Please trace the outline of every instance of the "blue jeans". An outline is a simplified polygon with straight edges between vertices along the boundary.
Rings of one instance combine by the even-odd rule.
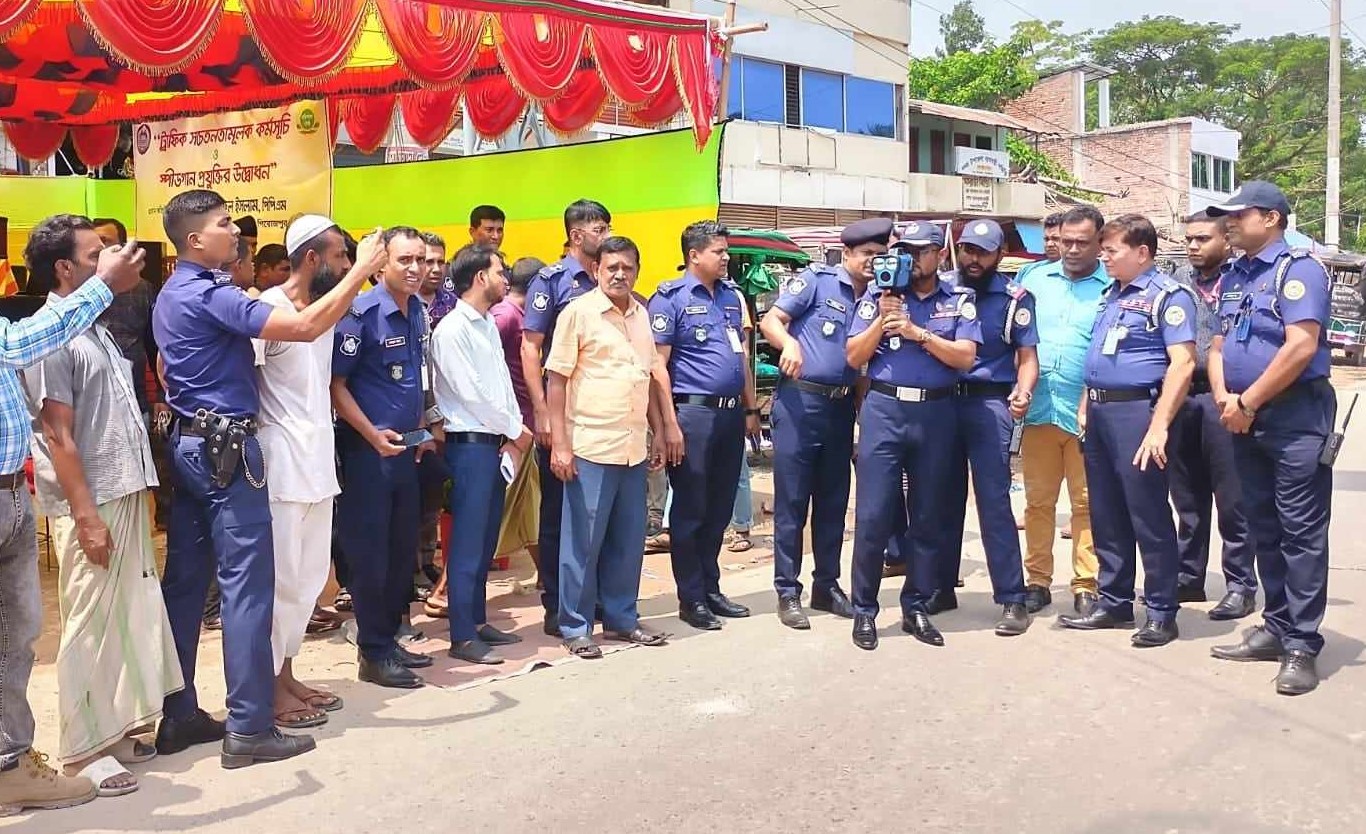
[[[34,659],[33,645],[39,636],[41,627],[41,609],[36,540],[36,521],[27,488],[21,483],[18,489],[0,492],[0,766],[9,766],[29,750],[33,742],[35,728],[34,719],[26,694]]]
[[[604,630],[629,632],[638,626],[637,607],[647,515],[645,502],[646,463],[633,466],[598,464],[576,457],[577,477],[564,485],[559,588],[559,627],[564,639],[586,636],[591,632],[595,605],[602,604]]]
[[[478,626],[486,624],[486,583],[497,542],[504,503],[506,486],[499,469],[500,457],[499,447],[491,444],[448,442],[445,449],[446,461],[451,474],[450,509],[454,534],[447,548],[448,600],[448,619],[451,643],[476,639]],[[530,456],[525,456],[519,465],[538,465]]]

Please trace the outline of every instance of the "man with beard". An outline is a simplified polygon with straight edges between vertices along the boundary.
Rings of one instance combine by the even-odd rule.
[[[332,403],[338,417],[338,446],[342,467],[343,489],[338,503],[340,540],[349,569],[349,586],[358,628],[359,680],[387,687],[418,688],[424,681],[411,670],[431,666],[432,658],[403,649],[397,640],[412,594],[414,558],[418,548],[419,504],[418,463],[436,448],[431,434],[419,431],[430,423],[423,388],[427,331],[425,314],[417,295],[425,275],[426,246],[418,230],[401,226],[388,229],[383,235],[388,251],[380,285],[356,300],[349,315],[337,325],[331,384]]]
[[[1038,377],[1037,334],[1034,323],[1034,299],[1024,288],[997,272],[1005,236],[995,220],[970,220],[957,240],[958,283],[974,291],[983,340],[971,368],[961,375],[954,400],[956,433],[952,476],[945,501],[947,534],[941,556],[938,587],[926,607],[931,615],[958,607],[954,588],[959,575],[970,469],[982,540],[996,604],[1004,607],[994,631],[1003,637],[1023,634],[1029,626],[1019,539],[1010,505],[1010,444],[1016,421],[1024,418]]]
[[[271,642],[275,672],[274,716],[276,725],[287,729],[317,726],[326,722],[326,712],[342,706],[338,697],[306,686],[294,677],[291,660],[297,655],[317,599],[328,577],[333,499],[339,490],[334,464],[334,437],[330,396],[333,332],[330,328],[310,343],[253,340],[261,400],[259,439],[270,468],[270,505],[276,570]],[[289,252],[290,277],[284,284],[264,291],[259,300],[274,307],[302,311],[330,291],[352,267],[340,230],[326,217],[305,214],[288,227],[285,247]],[[364,275],[378,268],[384,260],[383,249],[373,243],[367,247],[369,262],[356,266]]]
[[[521,354],[524,376],[533,410],[541,488],[540,520],[538,533],[544,614],[543,631],[548,636],[559,637],[558,612],[558,573],[563,486],[550,470],[550,422],[545,390],[543,364],[552,347],[556,318],[569,302],[593,289],[596,284],[587,269],[597,255],[597,248],[611,233],[611,214],[602,204],[584,198],[566,207],[563,219],[568,240],[564,257],[541,272],[528,286]]]

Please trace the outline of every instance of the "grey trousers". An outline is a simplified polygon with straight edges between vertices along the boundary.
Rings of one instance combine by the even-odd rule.
[[[8,767],[31,748],[34,736],[34,719],[26,694],[35,657],[33,648],[41,629],[41,602],[37,561],[36,520],[27,489],[21,484],[18,490],[0,491],[0,767]]]

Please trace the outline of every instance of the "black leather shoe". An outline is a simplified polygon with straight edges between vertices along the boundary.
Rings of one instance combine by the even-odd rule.
[[[549,611],[544,614],[543,623],[543,633],[547,636],[559,638],[561,634],[558,623],[558,611]]]
[[[882,578],[889,578],[905,576],[907,567],[905,562],[896,562],[892,563],[885,563],[882,572]]]
[[[1134,624],[1133,618],[1121,619],[1098,607],[1094,607],[1091,613],[1083,616],[1063,615],[1058,618],[1059,624],[1065,628],[1081,630],[1094,630],[1132,628]]]
[[[224,739],[220,758],[221,766],[226,769],[236,769],[259,763],[281,761],[314,750],[317,744],[311,735],[284,735],[277,729],[273,728],[264,732],[247,735],[229,732]]]
[[[499,665],[504,663],[504,658],[496,653],[492,646],[479,639],[456,641],[448,651],[448,657],[479,665]]]
[[[863,614],[858,614],[854,618],[852,637],[854,645],[862,649],[871,651],[877,648],[879,639],[874,616]]]
[[[1095,593],[1088,591],[1082,591],[1074,594],[1074,611],[1083,618],[1089,616],[1096,610],[1098,602],[1098,597]]]
[[[481,640],[492,646],[511,645],[521,643],[522,637],[513,633],[503,631],[488,624],[479,627],[477,632]]]
[[[1051,589],[1045,587],[1036,585],[1028,585],[1025,592],[1026,598],[1025,604],[1027,613],[1032,614],[1037,613],[1052,603]]]
[[[682,621],[693,628],[706,631],[711,630],[719,630],[723,627],[721,621],[710,611],[705,603],[698,602],[680,605],[679,616]]]
[[[932,593],[926,603],[926,613],[933,615],[957,609],[958,603],[955,591],[941,589]]]
[[[1289,650],[1281,660],[1280,669],[1276,677],[1276,690],[1278,694],[1291,696],[1305,694],[1317,688],[1319,681],[1315,656],[1301,650]]]
[[[1177,603],[1188,603],[1203,602],[1207,601],[1207,595],[1204,587],[1186,586],[1180,586],[1177,591]]]
[[[714,614],[722,617],[739,618],[749,617],[751,612],[746,606],[734,602],[721,593],[707,594],[706,601],[706,607]]]
[[[360,659],[358,677],[360,681],[373,683],[383,687],[394,688],[413,689],[422,687],[424,683],[420,677],[400,663],[396,656],[391,655],[380,661],[369,660],[363,657]]]
[[[1003,606],[1002,616],[995,625],[995,634],[1002,636],[1016,636],[1024,634],[1029,628],[1031,620],[1024,603],[1008,603]]]
[[[395,648],[394,656],[398,663],[405,668],[409,669],[424,668],[429,667],[433,664],[433,660],[430,656],[409,651],[396,643]]]
[[[799,597],[789,595],[779,597],[777,610],[781,623],[790,628],[800,630],[809,630],[810,622],[807,616],[803,611]]]
[[[921,642],[933,646],[944,646],[944,637],[933,624],[926,613],[917,611],[903,617],[902,624],[902,631],[912,635]]]
[[[824,592],[813,590],[810,607],[816,610],[827,612],[839,617],[848,618],[853,618],[854,614],[852,603],[841,588],[836,586]]]
[[[1179,636],[1179,631],[1175,620],[1165,621],[1158,621],[1150,618],[1145,623],[1131,638],[1132,645],[1137,648],[1151,648],[1163,646],[1176,640]]]
[[[197,710],[192,716],[184,719],[163,719],[158,727],[155,742],[157,753],[164,756],[175,754],[195,745],[222,741],[227,734],[225,722],[214,719],[203,710]]]
[[[1272,662],[1279,661],[1284,653],[1283,647],[1280,641],[1262,626],[1258,626],[1246,631],[1240,644],[1215,646],[1209,651],[1214,658],[1241,662],[1252,662],[1261,661]]]
[[[1208,614],[1209,619],[1216,621],[1236,620],[1250,615],[1256,611],[1256,595],[1237,592],[1228,592],[1214,608]]]

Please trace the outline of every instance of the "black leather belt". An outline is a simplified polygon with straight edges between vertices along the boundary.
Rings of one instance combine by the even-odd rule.
[[[1312,380],[1297,382],[1288,387],[1265,403],[1261,408],[1293,401],[1325,389],[1331,390],[1331,384],[1327,378],[1320,378]],[[1231,392],[1237,394],[1242,392]]]
[[[921,388],[892,385],[888,383],[877,381],[870,381],[870,389],[905,402],[924,402],[944,399],[952,396],[956,390],[956,386],[949,386],[941,388]]]
[[[800,379],[784,378],[783,385],[791,385],[803,391],[820,395],[832,399],[841,399],[847,397],[853,390],[851,386],[841,386],[818,383]]]
[[[183,435],[205,438],[211,437],[212,428],[201,428],[196,425],[196,419],[177,414],[176,419],[178,431]],[[257,421],[252,417],[241,418],[223,417],[207,411],[207,416],[213,420],[226,420],[231,424],[241,425],[247,435],[256,435],[258,427]]]
[[[22,485],[26,488],[26,475],[22,470],[17,472],[8,474],[0,475],[0,491],[18,491]]]
[[[1107,403],[1126,402],[1142,400],[1151,400],[1153,396],[1153,389],[1147,388],[1105,389],[1087,388],[1087,397],[1090,402],[1103,404]]]
[[[447,443],[472,444],[482,444],[496,446],[502,446],[506,439],[501,435],[482,432],[449,432],[445,435]]]
[[[1011,383],[995,383],[963,382],[956,385],[956,395],[960,397],[1003,398],[1010,395],[1014,387]]]
[[[733,397],[719,397],[700,395],[674,395],[673,399],[674,405],[697,405],[720,409],[734,409],[740,406],[741,398],[737,396]]]

